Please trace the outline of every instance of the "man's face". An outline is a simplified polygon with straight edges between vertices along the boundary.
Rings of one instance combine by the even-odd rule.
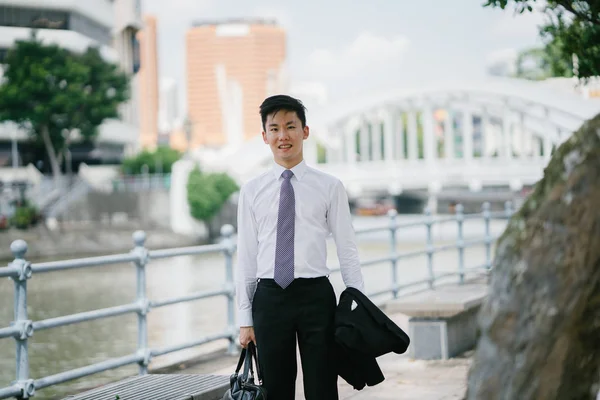
[[[287,168],[292,168],[303,160],[303,140],[307,139],[309,135],[309,130],[308,126],[303,127],[295,111],[280,110],[278,112],[268,115],[265,124],[265,130],[262,134],[265,143],[269,145],[273,154],[275,162]]]

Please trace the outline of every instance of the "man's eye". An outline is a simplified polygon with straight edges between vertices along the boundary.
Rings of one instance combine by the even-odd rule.
[[[295,129],[295,127],[293,126],[288,126],[288,129]]]

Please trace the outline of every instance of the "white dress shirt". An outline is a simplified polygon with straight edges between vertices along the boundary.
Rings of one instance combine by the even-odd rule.
[[[364,285],[347,196],[344,186],[339,179],[309,167],[303,161],[290,170],[295,174],[291,179],[295,197],[295,226],[294,249],[295,278],[312,278],[326,276],[331,272],[326,263],[327,254],[326,239],[330,232],[335,240],[344,285],[364,291]],[[280,190],[284,168],[276,163],[273,168],[243,185],[240,191],[238,206],[238,252],[236,274],[236,288],[238,308],[238,322],[240,327],[253,326],[252,313],[252,302],[258,278],[274,278],[275,251]]]

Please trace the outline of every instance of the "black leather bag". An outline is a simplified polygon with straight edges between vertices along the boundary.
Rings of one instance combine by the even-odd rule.
[[[262,378],[259,367],[256,349],[253,342],[249,342],[247,349],[242,349],[235,373],[230,376],[230,387],[224,395],[222,400],[267,400],[267,395],[266,391],[262,386]],[[256,364],[256,368],[258,383],[254,383],[253,360]],[[244,369],[241,375],[239,373],[241,368],[244,364]]]

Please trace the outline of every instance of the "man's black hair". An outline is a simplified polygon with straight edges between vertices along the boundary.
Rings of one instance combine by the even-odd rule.
[[[260,107],[260,112],[263,128],[266,133],[266,128],[265,126],[268,115],[275,113],[282,110],[290,112],[295,112],[301,122],[303,129],[306,125],[306,115],[305,113],[306,109],[300,100],[299,100],[287,95],[274,95],[264,100]]]

